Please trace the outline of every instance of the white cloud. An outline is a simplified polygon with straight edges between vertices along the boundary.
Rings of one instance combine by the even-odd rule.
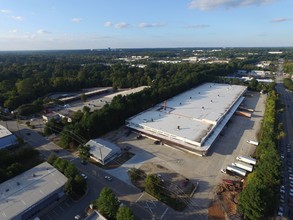
[[[24,17],[22,16],[12,16],[13,19],[19,21],[25,20],[24,19]]]
[[[72,18],[71,21],[75,23],[80,23],[82,20],[82,18]]]
[[[148,23],[142,22],[144,23],[140,23],[138,26],[139,28],[143,28],[156,27],[162,27],[166,26],[166,23]]]
[[[107,27],[111,27],[113,25],[112,22],[108,21],[104,23],[104,26]]]
[[[115,28],[120,29],[122,29],[130,27],[131,26],[127,23],[125,22],[121,22],[116,24],[115,23]]]
[[[5,9],[1,9],[0,12],[2,14],[10,14],[12,12],[9,10]]]
[[[36,33],[41,34],[48,34],[52,33],[43,29],[40,29],[36,31],[38,32]]]
[[[270,21],[272,22],[283,22],[290,21],[293,19],[285,18],[275,18]]]
[[[186,26],[186,28],[197,29],[203,28],[207,28],[211,26],[210,25],[202,24],[198,24],[194,25],[190,25]]]
[[[237,7],[247,6],[258,5],[263,5],[271,3],[279,0],[192,0],[188,5],[189,8],[192,9],[209,10],[214,9],[220,7],[230,8]]]
[[[13,29],[9,30],[9,33],[17,33],[18,31],[18,29]]]

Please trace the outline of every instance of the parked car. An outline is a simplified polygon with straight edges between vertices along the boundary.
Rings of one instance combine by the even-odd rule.
[[[81,175],[86,181],[88,177],[83,173],[81,173]]]
[[[106,180],[111,181],[112,181],[112,177],[106,175],[105,178]]]

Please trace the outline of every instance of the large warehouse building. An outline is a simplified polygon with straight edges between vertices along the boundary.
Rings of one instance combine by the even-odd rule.
[[[58,203],[59,199],[64,196],[63,187],[67,180],[65,176],[56,169],[46,162],[41,164],[1,184],[0,187],[0,220],[28,220],[33,219],[43,212],[47,208],[52,206]]]
[[[244,86],[211,83],[207,83],[178,95],[158,105],[126,120],[126,126],[144,135],[160,141],[165,144],[176,147],[189,152],[200,155],[205,155],[218,135],[240,105],[244,98],[243,95],[248,88]]]

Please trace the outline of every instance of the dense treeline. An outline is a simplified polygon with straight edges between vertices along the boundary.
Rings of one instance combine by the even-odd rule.
[[[164,66],[153,64],[151,68],[154,70],[152,78],[153,78],[151,87],[138,93],[125,96],[118,96],[113,99],[111,103],[106,105],[100,110],[91,113],[86,110],[75,114],[71,123],[66,122],[60,125],[49,123],[49,130],[51,127],[53,132],[60,127],[65,127],[61,133],[60,144],[64,147],[68,147],[71,145],[77,145],[81,143],[76,143],[76,139],[80,139],[77,137],[84,137],[85,139],[94,138],[112,130],[122,125],[128,117],[132,116],[162,101],[194,87],[204,82],[213,81],[219,74],[223,74],[228,71],[225,65],[216,66],[210,65],[210,66],[186,64],[176,65],[164,65]]]
[[[291,61],[289,62],[285,62],[283,65],[284,74],[285,73],[289,73],[287,74],[293,75],[293,62]]]
[[[258,160],[257,166],[254,172],[248,176],[246,186],[244,190],[240,194],[238,206],[239,211],[243,214],[246,219],[256,220],[261,219],[265,219],[265,217],[272,215],[277,202],[278,189],[280,182],[280,159],[276,144],[276,138],[279,131],[277,130],[276,113],[276,107],[278,99],[278,96],[275,91],[271,91],[268,95],[266,103],[266,108],[261,130],[260,135],[260,145],[257,147],[256,156]]]
[[[205,65],[193,64],[193,68],[189,68],[190,64],[171,65],[167,65],[151,63],[145,68],[132,67],[127,65],[119,64],[107,65],[96,63],[81,64],[74,62],[69,56],[68,60],[59,60],[57,56],[52,62],[43,62],[45,61],[21,63],[23,62],[9,63],[3,63],[0,67],[0,105],[8,108],[12,110],[23,104],[29,103],[33,101],[35,106],[42,106],[43,103],[50,101],[45,99],[37,100],[42,97],[51,92],[62,92],[79,91],[83,88],[111,86],[115,88],[131,88],[143,85],[151,85],[154,80],[160,80],[159,84],[164,84],[172,74],[179,71],[183,73],[191,69],[197,69],[201,71],[205,68]],[[222,74],[228,73],[232,70],[236,70],[235,64],[232,65],[212,65],[208,67],[208,71],[213,71]],[[50,60],[54,58],[47,58]]]
[[[169,70],[173,75],[172,65],[156,64],[154,61],[158,59],[180,59],[193,56],[196,48],[174,48],[172,49],[136,49],[114,50],[101,50],[61,51],[17,52],[13,53],[12,52],[0,53],[0,105],[8,108],[12,111],[22,104],[26,104],[39,100],[33,104],[37,107],[41,107],[44,101],[50,101],[45,99],[37,99],[51,92],[61,92],[78,91],[83,88],[106,86],[111,86],[118,88],[134,87],[144,85],[149,85],[162,74],[165,75]],[[254,64],[261,60],[275,60],[278,58],[284,58],[291,54],[289,49],[282,48],[283,54],[279,55],[272,55],[267,53],[272,48],[228,48],[214,51],[210,48],[200,48],[197,52],[197,57],[207,57],[228,58],[233,59],[227,64],[220,65],[215,64],[211,65],[193,64],[192,65],[217,71],[221,74],[224,70],[225,74],[232,73],[238,69],[245,69],[250,70],[255,68]],[[143,63],[147,64],[147,68],[139,68],[128,64],[124,65],[123,61],[119,61],[117,58],[129,57],[133,55],[140,56],[150,56],[148,60],[135,61],[132,63]],[[178,64],[183,72],[185,67],[190,64]],[[248,57],[244,60],[238,60],[237,57]],[[164,80],[169,80],[167,76]]]
[[[31,148],[18,148],[20,149],[15,149],[12,151],[5,149],[1,150],[0,153],[0,183],[1,183],[37,165],[42,161],[39,158],[39,152]]]
[[[283,81],[284,87],[291,91],[293,91],[293,83],[291,79],[289,78],[285,78]]]

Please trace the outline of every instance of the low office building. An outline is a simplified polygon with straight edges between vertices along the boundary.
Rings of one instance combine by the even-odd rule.
[[[0,150],[3,149],[10,147],[15,146],[18,144],[16,136],[9,131],[8,129],[1,125],[0,126]]]
[[[223,128],[232,116],[238,107],[244,99],[243,95],[248,88],[244,86],[211,83],[207,83],[178,95],[158,105],[126,120],[126,126],[136,131],[141,134],[152,138],[158,140],[167,145],[202,156],[206,154],[208,150]]]
[[[65,195],[63,189],[67,179],[64,175],[48,163],[45,162],[1,184],[0,189],[1,194],[0,201],[0,220],[30,220],[36,218],[41,215],[47,210],[57,204],[60,199]]]
[[[108,163],[116,157],[120,155],[121,153],[121,149],[116,145],[108,141],[102,139],[96,138],[98,139],[93,139],[87,142],[86,145],[90,147],[90,157],[99,163],[100,163],[103,165],[107,164]]]

